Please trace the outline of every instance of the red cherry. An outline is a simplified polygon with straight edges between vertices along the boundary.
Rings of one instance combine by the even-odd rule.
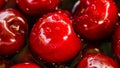
[[[119,59],[120,61],[120,25],[117,30],[116,30],[114,35],[113,38],[113,45],[114,49],[113,49],[115,53],[115,54]]]
[[[54,10],[58,4],[59,4],[60,0],[16,0],[19,6],[25,13],[34,15],[47,13]]]
[[[92,54],[88,55],[81,60],[77,67],[78,68],[119,68],[118,64],[111,58],[107,56],[100,54]]]
[[[9,68],[41,68],[41,67],[33,63],[25,62],[27,63],[20,63],[12,66]]]
[[[44,16],[40,19],[39,20],[34,26],[32,29],[30,36],[30,43],[32,48],[34,52],[38,54],[39,56],[46,60],[50,62],[64,62],[71,59],[72,58],[77,54],[80,49],[81,45],[81,42],[75,33],[72,27],[72,25],[71,21],[68,16],[64,13],[60,12],[53,12],[55,13],[51,13]]]
[[[117,7],[113,1],[114,0],[81,0],[79,5],[76,10],[74,14],[75,16],[74,26],[77,32],[83,37],[89,40],[100,40],[109,36],[110,36],[113,31],[118,18],[118,12]]]
[[[23,46],[25,39],[28,29],[28,26],[23,16],[17,11],[13,9],[8,9],[0,11],[0,55],[9,55],[14,53],[19,50],[21,50],[19,49]]]

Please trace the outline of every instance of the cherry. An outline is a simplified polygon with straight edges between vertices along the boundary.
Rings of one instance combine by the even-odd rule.
[[[55,10],[56,6],[59,4],[60,0],[16,0],[16,1],[21,9],[22,10],[26,13],[28,14],[35,15],[40,14],[44,14],[49,12]]]
[[[26,63],[20,63],[12,66],[9,68],[41,68],[41,67],[33,63],[29,62],[24,62]]]
[[[54,62],[58,63],[67,61],[74,57],[79,51],[81,47],[81,42],[78,37],[75,33],[72,27],[72,23],[67,14],[65,13],[63,13],[59,11],[57,12],[55,12],[44,15],[42,18],[40,18],[38,22],[34,25],[30,34],[30,43],[32,50],[42,58],[49,62]]]
[[[113,49],[115,53],[115,54],[119,59],[120,61],[120,25],[115,32],[114,36],[113,37],[113,45],[114,49]]]
[[[111,35],[115,27],[116,21],[117,23],[118,16],[118,12],[117,7],[115,3],[115,2],[112,1],[114,0],[80,0],[80,3],[76,9],[74,13],[74,24],[73,24],[76,31],[76,32],[86,39],[89,40],[100,40],[107,37]]]
[[[80,62],[77,67],[78,68],[119,68],[118,64],[111,58],[110,57],[97,53],[99,54],[90,54],[84,57]]]
[[[0,13],[0,55],[10,55],[18,51],[19,49],[20,51],[20,49],[24,44],[25,39],[27,34],[28,28],[27,22],[26,21],[22,15],[17,11],[13,9],[8,9],[4,10],[1,10]]]

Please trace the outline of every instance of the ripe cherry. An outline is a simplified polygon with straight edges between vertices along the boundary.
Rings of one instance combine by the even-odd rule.
[[[49,62],[58,62],[58,63],[67,61],[74,57],[79,51],[81,47],[81,42],[77,36],[76,35],[72,27],[72,23],[67,14],[66,16],[66,13],[63,13],[59,11],[57,12],[50,13],[46,15],[39,19],[39,21],[34,25],[30,34],[30,41],[31,47],[35,53],[36,53],[42,58]]]
[[[36,64],[28,62],[24,62],[26,63],[20,63],[12,66],[9,68],[42,68]]]
[[[16,0],[18,4],[22,11],[23,10],[25,13],[35,15],[40,14],[44,14],[49,12],[55,10],[56,6],[59,4],[60,0]]]
[[[118,64],[111,58],[107,56],[100,54],[90,54],[86,56],[80,61],[80,62],[77,67],[78,68],[119,68]]]
[[[13,9],[8,9],[4,10],[1,10],[0,13],[0,55],[10,55],[14,53],[19,50],[20,50],[20,49],[24,44],[25,39],[27,34],[28,28],[27,22],[26,21],[22,15],[17,11]]]
[[[100,40],[109,36],[110,36],[113,31],[115,27],[116,21],[117,23],[118,16],[118,12],[116,4],[112,1],[114,0],[80,0],[80,4],[79,5],[74,13],[75,20],[73,25],[74,25],[76,32],[86,39],[89,40]]]

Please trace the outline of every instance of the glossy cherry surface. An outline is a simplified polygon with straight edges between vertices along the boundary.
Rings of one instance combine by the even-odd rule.
[[[73,25],[74,25],[76,32],[80,34],[83,37],[89,40],[98,40],[108,37],[110,34],[111,36],[111,34],[114,29],[116,22],[118,18],[118,12],[117,7],[114,1],[113,3],[113,0],[80,0],[80,4],[79,5],[76,9],[74,13],[75,20]]]
[[[20,63],[12,66],[9,68],[41,68],[41,67],[33,63],[25,62],[26,63]]]
[[[31,47],[35,53],[36,53],[41,57],[49,62],[64,62],[74,57],[79,51],[81,47],[81,42],[77,36],[74,32],[73,28],[72,27],[72,23],[67,14],[66,16],[66,13],[62,13],[59,11],[57,12],[51,13],[44,16],[40,19],[39,20],[34,26],[32,29],[30,36],[30,41]]]
[[[17,11],[13,9],[7,9],[5,10],[1,10],[0,13],[0,55],[9,55],[14,53],[19,50],[21,50],[19,49],[23,46],[25,39],[28,29],[28,26],[26,21],[22,15]]]
[[[119,68],[116,62],[111,58],[101,54],[91,54],[89,55],[88,55],[81,60],[77,67],[78,68]]]
[[[47,13],[54,10],[58,4],[59,4],[60,0],[16,0],[18,4],[22,11],[23,10],[25,13],[34,15]]]
[[[115,54],[119,59],[120,61],[120,25],[117,30],[116,30],[114,35],[113,38],[113,45],[114,49],[113,49],[115,53]]]

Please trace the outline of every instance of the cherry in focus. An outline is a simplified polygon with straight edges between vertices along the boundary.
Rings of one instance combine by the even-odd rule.
[[[28,28],[27,22],[26,21],[24,17],[17,11],[13,9],[7,9],[5,10],[1,10],[0,13],[0,55],[4,55],[2,56],[6,55],[10,55],[20,50],[21,48],[24,44],[25,39],[27,34]]]
[[[39,19],[39,21],[34,25],[30,34],[30,43],[32,50],[42,58],[49,62],[57,62],[55,63],[65,62],[69,60],[75,56],[79,51],[81,47],[81,42],[77,35],[75,33],[72,27],[72,23],[67,14],[65,13],[63,13],[59,11],[57,12],[50,13],[46,15]]]
[[[81,35],[83,37],[88,40],[100,40],[106,38],[111,35],[114,29],[115,29],[115,25],[117,22],[118,16],[118,12],[117,7],[114,1],[113,3],[113,0],[80,0],[80,2],[76,9],[74,13],[74,23],[73,25],[77,33]]]

